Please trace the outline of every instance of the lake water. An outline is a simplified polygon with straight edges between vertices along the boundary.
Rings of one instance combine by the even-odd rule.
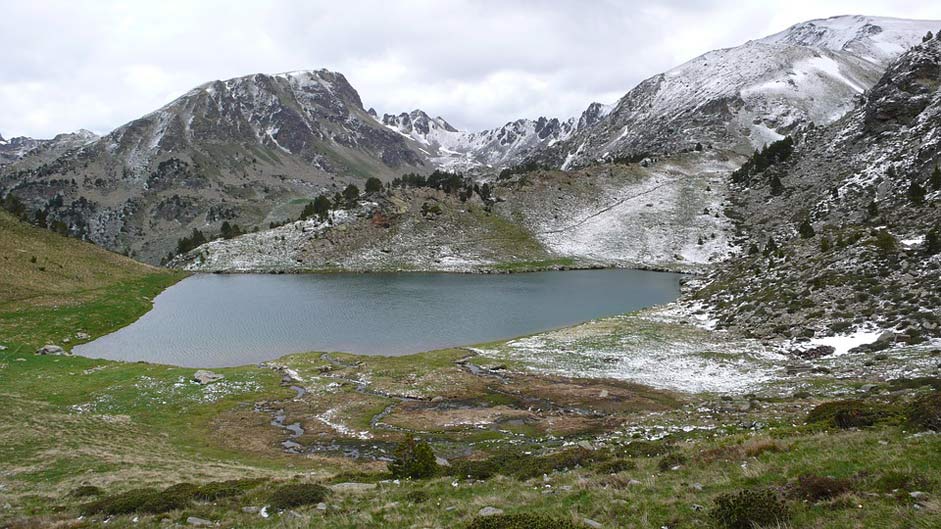
[[[416,273],[275,275],[195,275],[180,282],[154,298],[154,308],[130,326],[73,349],[76,354],[111,359],[160,363],[197,367],[219,367],[249,364],[303,351],[342,351],[362,354],[397,355],[510,338],[671,301],[679,295],[679,274],[631,270],[594,270],[494,275]]]

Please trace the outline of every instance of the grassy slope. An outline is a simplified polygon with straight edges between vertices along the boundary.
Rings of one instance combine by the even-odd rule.
[[[150,308],[150,300],[158,293],[185,276],[179,273],[153,268],[81,241],[71,239],[19,222],[5,212],[0,212],[0,331],[0,343],[12,350],[30,350],[47,343],[70,345],[82,342],[75,335],[82,332],[92,337],[110,332],[133,321]]]

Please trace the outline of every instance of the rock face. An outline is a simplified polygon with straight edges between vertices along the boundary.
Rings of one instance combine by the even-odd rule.
[[[695,297],[713,306],[722,325],[741,328],[758,336],[779,336],[804,339],[813,344],[819,337],[864,332],[868,335],[866,350],[889,347],[895,342],[920,343],[929,337],[941,336],[941,252],[941,178],[933,175],[941,161],[941,42],[937,39],[913,47],[895,61],[877,84],[863,96],[853,111],[829,127],[797,131],[794,152],[790,157],[746,178],[732,188],[733,200],[730,215],[737,219],[744,249],[754,244],[755,253],[730,261],[707,282]],[[776,248],[768,249],[769,236],[774,238]]]
[[[225,378],[224,375],[218,374],[211,371],[205,370],[198,370],[193,376],[193,380],[198,383],[204,385],[210,384],[221,380]]]
[[[52,355],[57,356],[62,355],[66,355],[71,354],[58,345],[48,344],[36,350],[35,354],[40,355]]]

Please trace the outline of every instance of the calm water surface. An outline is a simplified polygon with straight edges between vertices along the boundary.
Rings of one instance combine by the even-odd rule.
[[[298,275],[198,275],[187,278],[154,298],[154,309],[126,328],[74,349],[76,353],[93,357],[205,367],[221,367],[254,363],[302,351],[343,351],[364,354],[397,355],[509,338],[672,301],[679,295],[679,274],[626,270],[594,270],[496,275],[414,273]]]

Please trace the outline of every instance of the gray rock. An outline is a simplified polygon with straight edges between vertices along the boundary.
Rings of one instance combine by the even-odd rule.
[[[197,370],[192,379],[202,385],[210,384],[216,382],[225,378],[224,375],[218,374],[211,371],[205,370]]]
[[[242,512],[248,514],[256,514],[260,511],[260,507],[249,506],[248,506],[240,508]]]
[[[451,466],[448,460],[442,457],[440,457],[436,456],[436,463],[440,466],[446,467],[450,467]]]
[[[70,354],[61,347],[56,345],[48,344],[36,350],[35,354],[40,355],[66,355]]]
[[[637,486],[642,485],[642,482],[635,479],[630,479],[627,484],[630,486]]]
[[[703,490],[703,485],[700,483],[692,483],[690,486],[691,489],[702,492],[701,491]]]
[[[700,512],[705,510],[705,507],[699,504],[691,504],[691,509],[696,512]]]
[[[210,526],[214,523],[208,520],[192,516],[187,518],[187,524],[194,526]]]
[[[3,351],[7,349],[7,347],[3,345],[0,345],[0,351]]]
[[[483,508],[478,511],[478,516],[484,517],[500,515],[505,512],[501,509],[496,508],[488,506]]]
[[[860,387],[860,391],[866,393],[871,392],[878,387],[876,384],[866,384]]]
[[[919,499],[927,497],[929,495],[925,492],[919,491],[914,491],[909,493],[909,496],[915,499]]]
[[[82,340],[90,338],[90,335],[84,332],[79,331],[75,335],[76,338]]]
[[[587,518],[582,518],[582,520],[583,524],[594,529],[600,529],[603,527],[602,524],[594,520]]]
[[[323,502],[321,502],[317,504],[316,507],[317,510],[322,512],[327,510],[328,508],[327,504]]]

